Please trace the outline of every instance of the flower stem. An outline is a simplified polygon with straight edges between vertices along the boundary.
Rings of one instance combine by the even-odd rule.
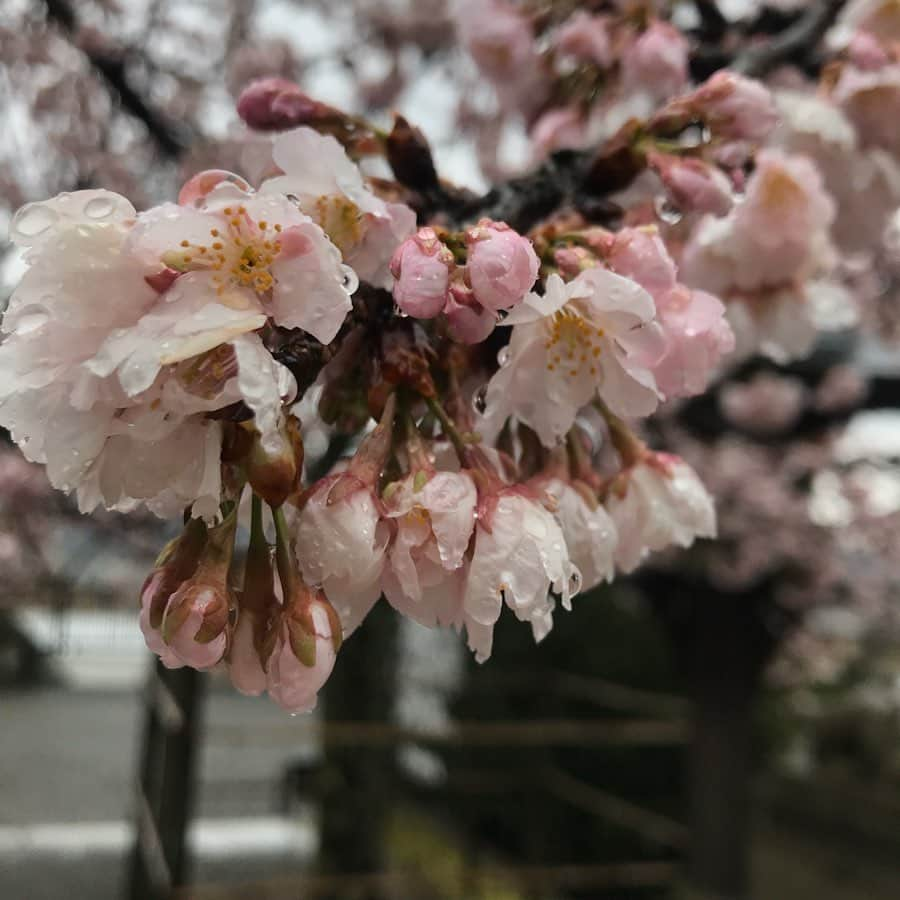
[[[452,443],[461,463],[465,464],[468,454],[468,448],[462,435],[455,424],[436,397],[424,397],[427,406],[439,421],[446,436]]]
[[[272,512],[276,533],[276,562],[281,583],[285,603],[293,596],[296,578],[296,563],[291,546],[290,537],[283,507],[272,507]]]
[[[621,459],[624,467],[630,467],[644,458],[647,454],[646,444],[639,438],[625,421],[613,413],[602,400],[598,399],[594,402],[597,409],[603,416],[609,429],[611,440]]]

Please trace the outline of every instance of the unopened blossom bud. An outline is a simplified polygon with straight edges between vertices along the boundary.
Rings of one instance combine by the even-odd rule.
[[[273,77],[258,80],[251,83],[243,90],[237,102],[237,112],[247,125],[256,130],[284,130],[302,125],[311,125],[335,114],[333,108],[312,99],[294,83],[285,79]]]
[[[450,335],[456,341],[466,344],[475,344],[483,342],[493,330],[498,321],[497,314],[490,309],[486,309],[477,302],[472,291],[464,285],[453,285],[444,311]]]
[[[669,154],[653,153],[649,156],[650,167],[656,172],[675,204],[684,211],[707,213],[723,217],[733,206],[733,195],[730,182],[725,174],[718,168],[698,159],[677,157]]]
[[[394,299],[401,311],[416,318],[433,318],[442,311],[448,296],[451,273],[455,267],[454,255],[439,238],[432,228],[422,228],[414,235],[403,242],[396,250],[391,261],[390,269],[394,278],[393,293]]]
[[[586,121],[584,111],[576,105],[552,108],[541,114],[530,130],[530,135],[537,157],[543,157],[556,150],[567,148],[577,148],[584,145],[586,137]]]
[[[582,62],[592,63],[605,68],[611,65],[613,58],[610,36],[610,21],[608,17],[590,14],[582,10],[576,10],[557,31],[554,42],[556,49],[560,52]]]
[[[677,93],[688,82],[688,43],[679,30],[664,22],[654,21],[622,55],[622,80],[629,89],[644,91],[661,98]]]
[[[237,515],[233,512],[220,525],[209,531],[209,536],[194,574],[182,584],[169,599],[163,616],[161,632],[164,642],[181,663],[200,670],[212,668],[221,660],[226,650],[228,638],[226,631],[233,601],[227,580],[233,549]]]
[[[849,59],[853,65],[863,70],[877,70],[888,64],[890,57],[882,44],[874,34],[866,31],[858,31],[852,37],[846,51]]]
[[[403,116],[397,115],[392,129],[385,142],[386,157],[391,168],[397,178],[401,183],[418,191],[429,191],[439,187],[439,182],[430,147],[427,140],[421,130],[411,125]]]
[[[748,141],[752,143],[763,143],[778,122],[778,116],[773,98],[767,87],[760,82],[723,69],[699,86],[689,99],[692,109],[702,118],[718,137],[736,141]]]
[[[171,597],[184,581],[191,577],[196,570],[206,539],[206,527],[201,519],[191,519],[180,536],[167,544],[158,558],[156,567],[148,576],[142,587],[140,596],[141,608],[139,624],[148,648],[162,658],[164,663],[172,668],[182,665],[163,641],[160,631],[166,606]]]
[[[246,462],[247,479],[254,492],[271,506],[277,507],[283,504],[288,497],[298,489],[299,477],[303,462],[303,445],[295,419],[290,419],[279,428],[273,431],[264,438],[256,434]]]
[[[341,625],[336,613],[321,591],[312,592],[301,582],[295,595],[288,598],[274,622],[269,640],[270,648],[267,652],[267,687],[270,697],[280,706],[291,713],[308,712],[315,708],[318,692],[331,674],[341,642]]]
[[[504,223],[484,219],[465,233],[468,252],[466,274],[476,299],[481,306],[494,311],[508,310],[521,302],[526,294],[534,284],[538,274],[540,263],[530,241]]]
[[[568,279],[574,278],[586,269],[599,265],[596,255],[587,248],[578,246],[572,247],[562,247],[554,250],[554,262],[561,275]]]
[[[613,271],[637,282],[656,300],[673,289],[677,282],[677,269],[655,226],[647,226],[636,228],[624,228],[618,231],[607,244],[606,259]]]

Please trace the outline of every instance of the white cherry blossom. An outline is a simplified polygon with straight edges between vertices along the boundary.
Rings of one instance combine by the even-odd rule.
[[[543,296],[532,292],[503,322],[513,327],[509,345],[501,351],[501,367],[488,384],[485,411],[479,430],[488,440],[497,435],[510,414],[531,427],[546,446],[553,446],[569,431],[579,410],[599,396],[615,414],[628,417],[649,415],[661,399],[651,370],[666,348],[661,330],[654,320],[655,308],[651,295],[633,281],[599,267],[586,270],[566,284],[558,274],[549,276]]]

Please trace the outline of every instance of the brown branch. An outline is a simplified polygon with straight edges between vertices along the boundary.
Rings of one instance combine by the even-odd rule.
[[[123,109],[143,123],[163,154],[172,158],[180,156],[190,144],[190,138],[184,128],[166,118],[151,107],[129,81],[126,70],[126,55],[117,50],[101,46],[85,47],[80,48],[108,88],[118,99]],[[48,20],[53,22],[77,44],[79,26],[74,7],[66,0],[43,0]],[[128,51],[132,56],[136,51]]]
[[[847,0],[819,0],[810,5],[807,12],[795,23],[763,43],[751,46],[735,58],[729,68],[746,76],[761,78],[782,63],[793,61],[801,64],[807,60],[838,15]]]

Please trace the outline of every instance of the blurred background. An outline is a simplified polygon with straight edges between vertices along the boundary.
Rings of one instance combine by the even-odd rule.
[[[900,357],[887,340],[895,330],[889,304],[881,304],[878,329],[834,334],[804,363],[788,367],[751,359],[713,391],[656,421],[659,439],[694,465],[717,500],[721,539],[661,560],[584,597],[536,649],[527,630],[501,618],[490,664],[476,666],[455,635],[425,631],[381,608],[348,643],[315,716],[290,718],[270,703],[237,695],[222,677],[156,673],[137,626],[137,591],[168,532],[154,517],[80,516],[2,436],[0,463],[0,898],[15,900],[70,898],[484,898],[759,898],[763,900],[893,900],[900,895]],[[245,172],[254,147],[233,111],[236,94],[252,78],[280,74],[318,98],[385,123],[398,110],[427,133],[443,177],[478,190],[529,165],[530,142],[520,119],[498,115],[497,98],[456,44],[451,4],[434,0],[0,0],[0,217],[3,231],[18,205],[66,190],[102,186],[128,195],[139,208],[172,196],[187,175],[211,166]],[[23,266],[6,244],[0,252],[0,299],[8,296]],[[888,278],[878,297],[894,300]]]

